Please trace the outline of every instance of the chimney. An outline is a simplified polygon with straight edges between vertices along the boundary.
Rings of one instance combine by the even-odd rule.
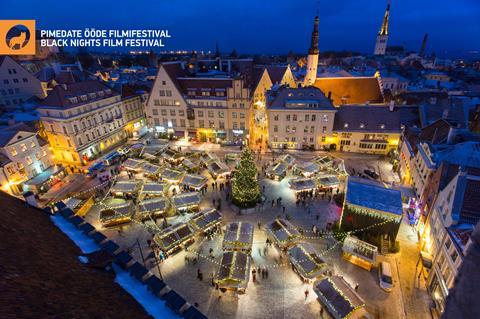
[[[394,100],[391,100],[389,104],[389,111],[392,112],[394,111],[395,104]]]

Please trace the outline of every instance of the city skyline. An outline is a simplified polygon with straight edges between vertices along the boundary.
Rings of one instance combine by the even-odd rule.
[[[320,18],[319,31],[320,36],[319,47],[320,51],[355,51],[363,53],[372,53],[375,42],[375,37],[379,30],[387,1],[342,1],[338,3],[331,3],[324,1],[304,1],[301,6],[292,1],[258,2],[248,1],[217,2],[212,3],[185,1],[182,7],[176,1],[147,4],[141,5],[143,1],[116,6],[110,1],[79,6],[71,3],[49,5],[48,0],[45,6],[40,7],[34,6],[32,0],[18,4],[8,0],[2,14],[2,19],[21,19],[32,18],[37,20],[37,28],[53,29],[78,28],[165,28],[170,30],[172,37],[166,44],[165,50],[214,50],[217,41],[222,52],[231,52],[234,48],[241,53],[285,54],[291,50],[297,53],[306,53],[313,19],[317,12]],[[390,18],[390,38],[389,45],[404,45],[408,50],[419,51],[424,33],[430,33],[426,52],[446,56],[459,55],[480,50],[480,39],[475,36],[480,30],[480,24],[475,20],[480,12],[480,5],[472,0],[460,0],[453,7],[447,6],[448,2],[428,0],[421,3],[409,1],[392,1]],[[75,12],[75,18],[65,12]]]

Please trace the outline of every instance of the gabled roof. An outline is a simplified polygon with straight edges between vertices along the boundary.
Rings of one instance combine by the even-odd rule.
[[[104,98],[108,98],[119,94],[104,84],[98,81],[90,80],[88,81],[78,82],[70,84],[58,85],[51,90],[46,99],[42,101],[41,106],[54,107],[67,108],[88,103],[90,103],[95,100],[100,100]],[[82,101],[79,97],[76,103],[70,101],[69,98],[82,96],[87,94],[87,101]],[[96,94],[96,98],[89,98],[88,93],[97,93],[103,91],[103,96]]]
[[[327,97],[331,91],[331,98],[334,104],[334,105],[351,104],[378,103],[384,103],[383,93],[379,82],[376,77],[337,77],[335,78],[317,78],[313,86],[318,88],[323,91]]]
[[[21,131],[27,132],[34,133],[33,129],[27,125],[23,123],[18,123],[13,125],[5,127],[0,130],[0,147],[2,147],[6,146],[17,133]]]
[[[393,132],[400,133],[402,126],[410,126],[418,124],[418,109],[415,107],[395,107],[391,112],[388,106],[356,105],[343,105],[338,108],[335,116],[333,131],[356,132]]]
[[[288,66],[279,66],[271,65],[265,67],[268,73],[273,84],[280,84],[288,68]]]

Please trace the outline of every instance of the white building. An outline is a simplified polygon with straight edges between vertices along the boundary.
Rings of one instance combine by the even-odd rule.
[[[62,173],[63,170],[57,167],[53,167],[53,159],[47,142],[43,139],[31,128],[24,124],[20,123],[11,126],[5,127],[0,130],[0,159],[1,167],[0,176],[1,190],[18,195],[23,191],[28,190],[32,190],[36,192],[45,191],[51,185],[52,177]]]
[[[375,55],[385,55],[385,54],[387,47],[389,32],[389,16],[390,4],[390,0],[389,1],[384,16],[380,30],[377,36],[376,41],[374,52]]]

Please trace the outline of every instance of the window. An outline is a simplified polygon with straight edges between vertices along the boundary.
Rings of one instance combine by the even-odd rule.
[[[316,115],[314,114],[312,114],[311,119],[312,123],[314,121],[316,121]]]
[[[165,90],[159,90],[159,96],[165,96]]]
[[[278,126],[276,125],[274,125],[274,132],[278,132]]]
[[[290,121],[291,117],[290,115],[286,115],[286,121]]]
[[[278,114],[275,114],[274,116],[274,120],[277,121],[278,121],[279,117]]]
[[[454,250],[450,255],[451,258],[454,263],[455,263],[458,257],[458,254],[456,250]]]
[[[328,117],[325,113],[323,116],[323,122],[328,122]]]
[[[232,118],[237,118],[237,113],[236,112],[232,112]]]
[[[159,115],[158,110],[159,109],[152,109],[152,114],[155,115]]]
[[[315,127],[313,126],[311,126],[310,129],[310,133],[314,133],[314,131]]]
[[[326,137],[324,136],[321,137],[321,142],[324,143],[326,139]]]
[[[180,119],[180,125],[181,127],[185,127],[185,119]]]
[[[305,126],[304,129],[304,133],[308,133],[308,131],[309,127],[307,126]]]
[[[24,152],[28,149],[27,148],[26,144],[22,143],[20,146],[21,151]]]
[[[241,112],[243,113],[239,113],[240,117],[241,118],[245,118],[245,113]]]
[[[243,130],[245,129],[245,123],[244,122],[240,122],[240,129]]]
[[[167,114],[167,110],[163,109],[161,111],[161,115],[164,116],[168,115]]]
[[[219,111],[218,114],[219,118],[224,118],[224,112],[223,111]]]
[[[322,131],[324,133],[328,132],[327,131],[327,127],[325,126],[323,126]]]
[[[17,150],[14,148],[12,148],[11,153],[12,156],[14,156],[18,155]]]
[[[306,122],[308,122],[310,118],[310,115],[309,114],[305,114],[305,118],[304,116]]]
[[[225,129],[225,125],[223,121],[219,121],[219,128],[221,129]]]
[[[32,141],[30,145],[32,147],[30,148],[35,148],[36,145],[34,141]]]
[[[204,116],[204,112],[202,111],[198,111],[198,115],[199,117],[203,117]]]
[[[205,124],[204,120],[199,120],[199,127],[204,128],[205,126]]]
[[[176,111],[174,110],[170,110],[170,115],[172,116],[176,116]]]
[[[213,120],[209,120],[209,128],[214,128],[215,126],[215,122]]]
[[[293,116],[293,121],[297,121],[297,116],[295,113]]]
[[[25,158],[27,165],[32,165],[33,163],[32,158],[31,160],[30,156],[28,156]]]
[[[179,116],[185,116],[185,112],[183,110],[179,110]]]
[[[214,112],[209,110],[208,112],[208,116],[209,118],[213,118],[214,116]]]

